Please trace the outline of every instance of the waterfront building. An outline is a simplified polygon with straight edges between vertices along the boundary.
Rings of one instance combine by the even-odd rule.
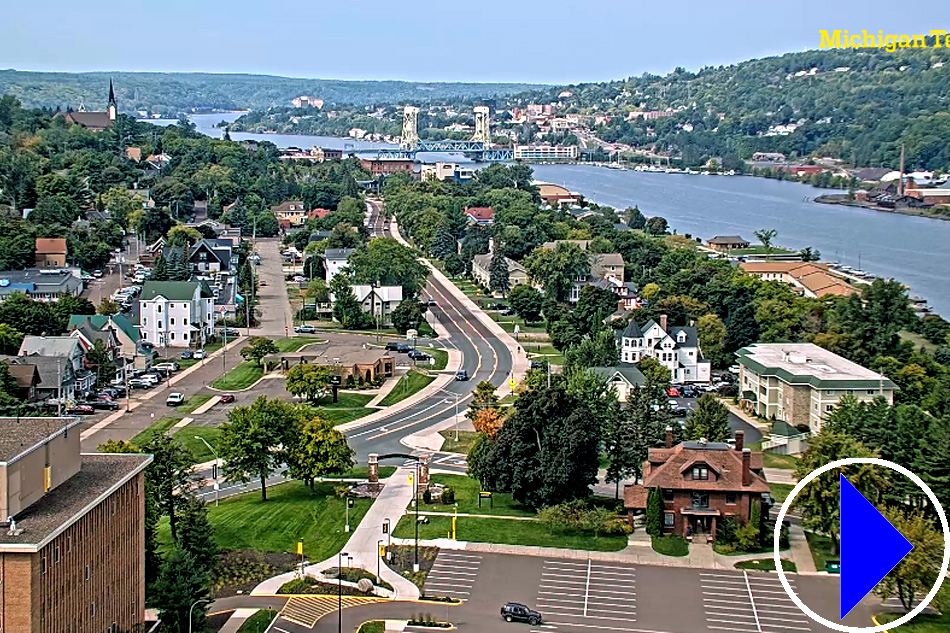
[[[856,289],[841,278],[831,274],[827,264],[817,263],[791,262],[743,262],[739,265],[746,273],[766,281],[778,281],[790,285],[804,296],[814,298],[832,295],[845,296],[856,293]]]
[[[574,146],[546,145],[516,145],[514,151],[514,160],[541,161],[576,160],[578,155],[578,148]]]

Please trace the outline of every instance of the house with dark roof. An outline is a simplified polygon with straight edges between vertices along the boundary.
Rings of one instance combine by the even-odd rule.
[[[646,383],[646,378],[634,364],[619,364],[611,367],[593,367],[589,371],[603,380],[609,389],[614,390],[620,402],[626,402],[630,393],[635,389],[642,388]]]
[[[13,294],[19,292],[25,294],[35,301],[47,303],[55,302],[63,296],[78,296],[82,293],[84,286],[80,276],[79,269],[61,268],[40,269],[33,268],[21,270],[0,271],[0,301],[4,300]]]
[[[150,365],[151,355],[139,350],[140,335],[138,329],[125,317],[121,314],[113,315],[71,315],[66,329],[71,333],[76,330],[83,330],[82,337],[87,338],[86,331],[110,332],[117,342],[116,356],[124,360],[125,369],[147,369]],[[122,368],[123,363],[117,362],[117,367]]]
[[[230,239],[202,239],[191,247],[189,258],[193,272],[228,272],[236,268],[238,258],[233,253],[233,245]]]
[[[67,246],[65,238],[37,238],[35,241],[35,266],[38,268],[62,268],[66,266]]]
[[[624,490],[624,504],[632,522],[634,514],[645,512],[649,490],[655,488],[661,491],[663,502],[663,533],[691,538],[707,536],[715,541],[717,530],[725,518],[732,517],[741,525],[749,521],[753,504],[771,505],[770,488],[764,476],[762,454],[744,447],[743,431],[736,431],[735,448],[726,443],[708,442],[704,440],[683,442],[673,447],[672,430],[667,428],[665,448],[651,448],[643,465],[643,485],[625,485]],[[767,516],[767,507],[762,509],[761,516]]]
[[[206,283],[192,281],[145,281],[139,300],[140,306],[140,332],[143,340],[160,347],[201,347],[214,333],[213,295]]]
[[[669,326],[666,315],[661,315],[659,322],[651,320],[641,327],[632,319],[620,336],[620,354],[622,362],[634,364],[647,357],[654,358],[662,365],[670,370],[673,383],[702,383],[709,382],[711,377],[711,363],[703,358],[698,339],[697,329],[693,326]]]
[[[745,249],[750,247],[749,241],[742,238],[741,236],[734,235],[732,236],[715,236],[707,241],[707,246],[712,249],[719,251],[728,251],[738,249]]]
[[[30,364],[17,364],[7,359],[0,361],[6,365],[9,373],[17,383],[17,398],[23,402],[27,403],[31,403],[37,400],[37,388],[41,381],[36,365]]]
[[[465,215],[471,223],[481,225],[492,224],[494,212],[492,207],[469,207],[465,209]]]

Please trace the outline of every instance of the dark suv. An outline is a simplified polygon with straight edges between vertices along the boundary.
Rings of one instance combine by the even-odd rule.
[[[533,626],[540,624],[542,620],[542,616],[540,612],[531,609],[524,605],[519,603],[509,602],[504,605],[501,609],[501,616],[508,622],[516,621],[529,623]]]

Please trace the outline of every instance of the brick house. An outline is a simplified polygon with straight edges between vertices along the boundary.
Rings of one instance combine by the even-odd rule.
[[[767,499],[770,488],[763,475],[762,454],[743,447],[744,435],[742,431],[736,431],[735,449],[726,443],[687,441],[672,447],[672,429],[667,429],[666,448],[651,448],[643,468],[643,484],[624,486],[625,507],[632,523],[635,514],[646,510],[648,490],[656,487],[662,491],[664,508],[663,534],[687,537],[694,535],[707,535],[714,540],[719,522],[725,517],[734,516],[741,524],[749,520],[752,501]]]
[[[62,268],[66,266],[66,259],[68,251],[65,238],[37,238],[35,241],[35,266],[42,269],[57,268]]]

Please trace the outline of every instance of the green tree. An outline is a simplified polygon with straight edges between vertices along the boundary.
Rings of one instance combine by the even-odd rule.
[[[67,328],[70,316],[75,315],[92,315],[96,314],[95,305],[85,297],[69,296],[61,297],[61,298],[51,304],[50,310],[53,316],[56,320],[57,333],[65,332]]]
[[[690,414],[686,422],[685,431],[686,438],[690,440],[706,439],[711,442],[722,442],[729,438],[731,434],[728,420],[729,416],[728,409],[713,393],[704,393],[697,401],[697,407]]]
[[[478,416],[479,412],[485,409],[490,409],[497,408],[498,404],[498,399],[495,386],[488,381],[482,381],[477,384],[475,389],[472,393],[472,401],[468,411],[466,413],[466,418],[473,421]]]
[[[646,224],[646,219],[637,206],[627,208],[624,212],[623,217],[624,222],[632,229],[639,230],[645,229]]]
[[[352,468],[355,452],[350,448],[344,435],[334,428],[333,423],[318,416],[314,416],[299,423],[287,450],[287,463],[291,477],[302,481],[312,488],[316,479],[327,476],[345,474]]]
[[[656,217],[652,217],[647,220],[645,226],[646,231],[651,235],[658,236],[666,234],[669,229],[667,219],[657,216]]]
[[[7,323],[0,323],[0,354],[9,355],[17,355],[24,337],[24,334]]]
[[[191,469],[193,462],[190,455],[180,442],[164,433],[155,436],[142,447],[142,452],[153,454],[153,461],[146,472],[146,484],[152,486],[155,493],[156,503],[161,514],[168,517],[170,530],[173,540],[177,541],[178,533],[177,529],[179,511],[184,498],[177,492],[190,488],[192,477]]]
[[[425,319],[426,306],[416,299],[403,299],[392,312],[391,316],[394,327],[399,333],[404,334],[416,324],[417,328]]]
[[[933,521],[922,513],[916,512],[909,512],[901,508],[884,508],[882,513],[889,523],[893,526],[913,545],[913,549],[894,567],[874,590],[875,594],[885,600],[896,594],[905,610],[909,611],[915,606],[920,596],[927,594],[939,578],[940,566],[944,547],[943,536],[935,527]]]
[[[443,266],[447,275],[454,278],[466,273],[466,264],[462,257],[456,253],[452,252],[444,256],[443,261]]]
[[[160,253],[156,258],[152,273],[149,278],[152,281],[168,281],[169,279],[168,261],[163,253]]]
[[[201,233],[195,228],[179,225],[171,228],[166,236],[166,244],[175,247],[187,247],[195,244],[202,239]]]
[[[308,284],[305,294],[306,298],[316,303],[329,303],[329,289],[326,283],[321,279],[312,279]]]
[[[647,380],[647,385],[658,386],[664,390],[668,389],[671,383],[672,377],[671,371],[662,365],[655,359],[651,357],[644,357],[638,364],[638,368]]]
[[[268,338],[260,336],[251,337],[249,344],[243,347],[240,351],[241,356],[246,360],[253,361],[260,367],[264,358],[269,355],[274,354],[278,354],[280,351],[275,342]]]
[[[524,262],[525,269],[532,280],[542,286],[546,296],[557,301],[563,301],[567,299],[574,279],[587,277],[590,273],[590,261],[586,253],[577,244],[570,242],[558,242],[554,249],[537,248]]]
[[[647,502],[646,515],[646,530],[649,535],[653,537],[658,537],[662,535],[663,517],[663,506],[662,493],[659,488],[654,487],[649,489]]]
[[[298,414],[294,406],[275,400],[270,400],[265,396],[260,396],[252,405],[233,408],[228,414],[228,421],[223,425],[219,447],[220,456],[224,463],[223,474],[228,481],[248,482],[253,477],[258,478],[261,484],[262,501],[267,501],[266,488],[267,478],[283,464],[283,456],[280,450],[286,429],[292,428]]]
[[[508,297],[509,304],[514,311],[528,324],[539,321],[541,317],[543,302],[543,296],[534,288],[528,284],[519,284],[510,290]]]
[[[195,561],[194,556],[180,548],[174,548],[166,559],[154,589],[154,604],[159,610],[163,628],[170,633],[187,633],[191,630],[202,630],[206,619],[207,603],[199,604],[192,609],[196,601],[210,598],[211,579],[206,569]],[[192,619],[189,624],[189,611]]]
[[[326,396],[330,383],[330,371],[328,367],[322,365],[308,364],[298,364],[290,369],[286,375],[286,389],[295,396],[305,396],[311,402],[316,401]]]
[[[509,269],[507,259],[501,251],[497,247],[492,256],[489,268],[489,289],[493,292],[505,296],[510,288]]]
[[[111,316],[119,313],[121,309],[120,305],[116,302],[109,299],[103,299],[96,308],[96,314]]]
[[[773,247],[773,241],[778,233],[776,229],[763,229],[754,231],[754,235],[761,243],[765,249],[767,255],[771,255]]]
[[[96,384],[100,387],[107,385],[109,381],[115,377],[116,371],[116,367],[111,356],[102,340],[96,339],[92,348],[85,352],[85,361],[87,366],[92,368],[96,375]]]
[[[419,262],[414,251],[400,244],[393,238],[377,238],[362,246],[348,258],[348,264],[354,282],[360,284],[370,284],[378,286],[402,286],[403,296],[407,298],[417,296],[427,281],[429,269]]]
[[[333,298],[333,318],[339,322],[346,329],[361,329],[367,326],[367,318],[355,296],[345,274],[338,274],[330,281],[330,291]]]
[[[218,551],[213,528],[209,520],[207,508],[205,503],[192,494],[184,494],[184,499],[181,505],[180,512],[177,544],[180,549],[192,556],[197,567],[209,575],[213,570],[217,557]]]
[[[722,366],[726,364],[724,355],[727,333],[726,327],[720,318],[715,314],[710,313],[700,317],[696,324],[701,351],[706,358],[711,360],[715,366]]]

